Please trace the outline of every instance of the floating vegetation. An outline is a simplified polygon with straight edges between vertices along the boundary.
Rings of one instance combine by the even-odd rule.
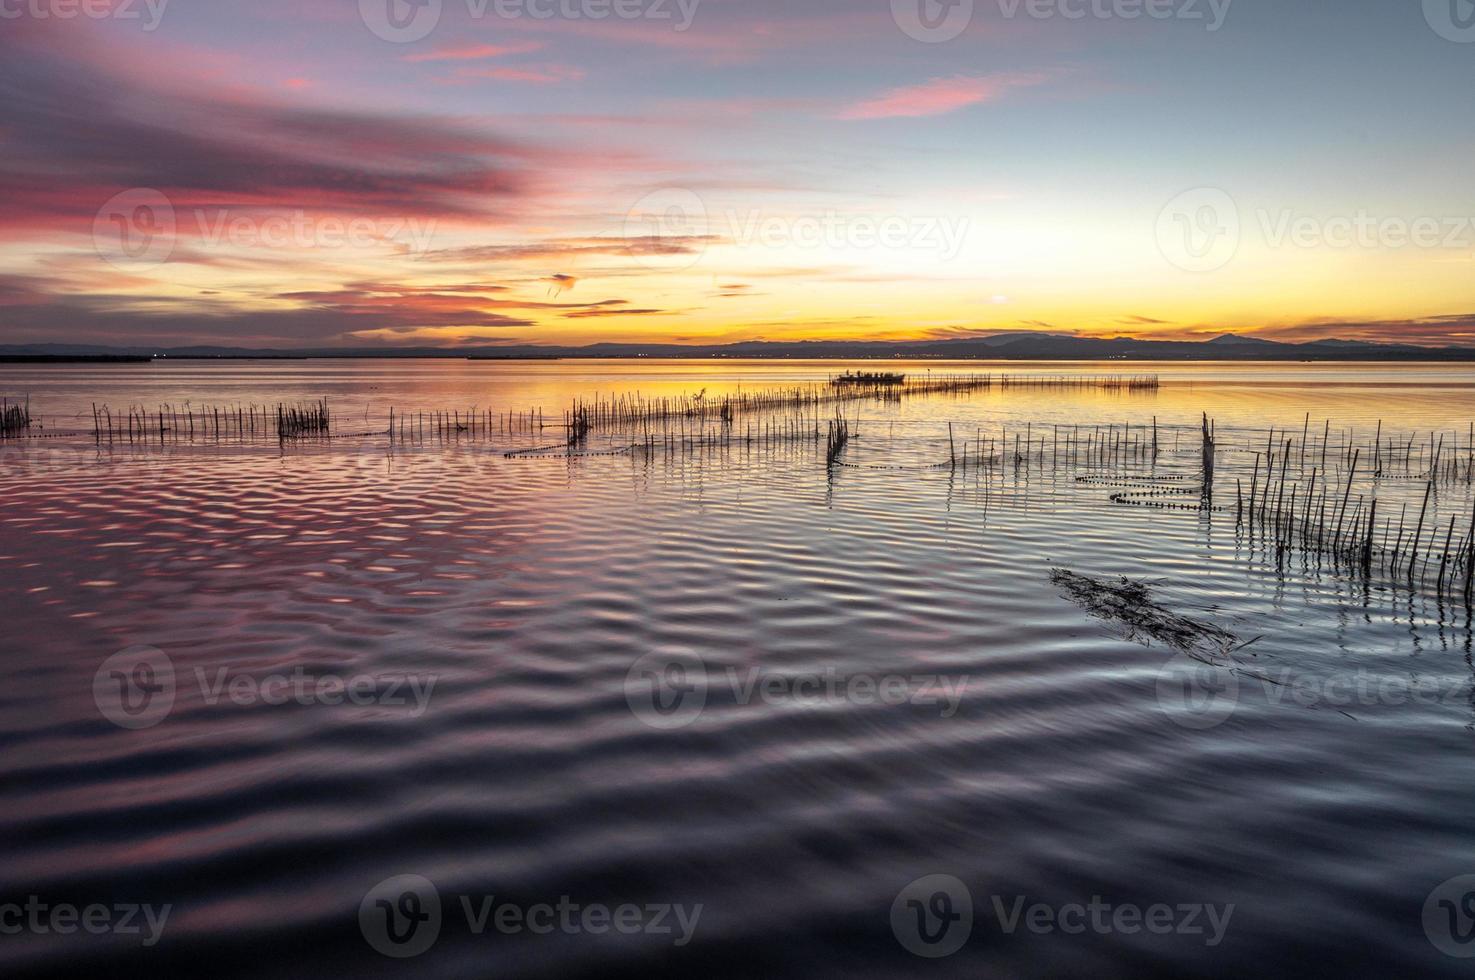
[[[1205,659],[1211,656],[1225,657],[1243,645],[1234,634],[1212,623],[1175,613],[1153,600],[1146,583],[1121,576],[1115,583],[1057,567],[1050,571],[1050,581],[1060,590],[1062,595],[1083,608],[1093,616],[1120,624],[1129,639],[1148,645],[1153,641]]]
[[[16,437],[29,429],[32,421],[29,410],[29,398],[23,403],[12,403],[7,399],[2,399],[0,403],[0,437]]]

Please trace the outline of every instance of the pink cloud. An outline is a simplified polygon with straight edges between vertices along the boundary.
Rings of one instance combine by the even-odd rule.
[[[402,60],[410,62],[450,61],[478,60],[499,57],[507,55],[529,53],[542,49],[545,44],[536,40],[503,45],[469,44],[446,46],[430,51],[406,55]]]
[[[995,100],[1012,88],[1036,84],[1044,80],[1042,76],[1030,74],[1009,74],[1005,75],[975,76],[960,75],[935,79],[918,85],[900,87],[847,107],[837,114],[837,118],[848,120],[938,116],[973,105]]]
[[[802,17],[787,10],[779,21],[763,16],[761,5],[734,4],[722,9],[738,12],[720,21],[704,7],[685,30],[676,4],[668,4],[673,18],[664,21],[582,20],[519,18],[506,20],[500,26],[508,30],[550,34],[556,32],[561,42],[573,37],[626,48],[660,48],[678,56],[720,66],[746,64],[796,48],[847,41],[858,43],[878,37],[891,39],[897,30],[889,12],[844,13]],[[748,19],[746,11],[758,10],[757,20]]]
[[[482,79],[539,84],[555,84],[565,82],[582,80],[586,73],[580,68],[562,65],[539,65],[526,68],[504,67],[468,68],[458,71],[450,81],[464,81],[472,79]]]
[[[179,85],[178,67],[156,80],[155,62],[170,65],[172,49],[149,59],[115,57],[94,33],[23,23],[6,50],[5,81],[26,96],[0,100],[0,129],[10,146],[0,160],[0,230],[32,236],[90,234],[101,206],[121,191],[149,187],[164,195],[180,216],[304,211],[314,215],[414,217],[473,224],[501,220],[530,206],[547,189],[534,162],[573,165],[566,156],[465,120],[360,110],[285,95],[276,85],[260,90],[221,84],[208,74]],[[198,221],[183,221],[180,238],[200,231]]]

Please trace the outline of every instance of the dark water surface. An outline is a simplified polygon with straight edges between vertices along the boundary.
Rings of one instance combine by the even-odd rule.
[[[328,396],[342,429],[380,430],[387,410],[563,411],[574,396],[751,389],[826,376],[836,364],[307,362],[5,367],[5,395],[28,395],[45,428],[0,446],[0,602],[7,683],[0,687],[0,905],[104,906],[113,927],[130,904],[169,909],[161,928],[64,932],[0,910],[0,971],[26,973],[567,977],[627,973],[737,976],[1470,975],[1475,942],[1475,876],[1475,708],[1470,611],[1405,583],[1348,576],[1309,560],[1275,561],[1236,529],[1233,513],[1119,506],[1104,481],[1146,473],[1047,466],[963,471],[931,465],[947,455],[947,421],[961,438],[1040,425],[1160,424],[1163,451],[1151,478],[1193,476],[1201,410],[1249,446],[1266,429],[1448,433],[1459,453],[1475,408],[1475,369],[1440,365],[1163,365],[1159,391],[1014,390],[851,407],[860,434],[828,471],[822,444],[732,445],[658,454],[504,456],[548,438],[514,432],[393,444],[379,435],[279,446],[275,440],[96,444],[90,405],[271,403]],[[1086,613],[1049,582],[1052,567],[1149,581],[1161,605],[1252,640],[1226,665],[1206,665]],[[911,365],[906,369],[1113,372],[1112,365]],[[1442,487],[1430,510],[1445,522],[1470,513],[1469,487]],[[1391,509],[1424,489],[1389,476],[1375,490]],[[1249,470],[1227,448],[1221,500]]]

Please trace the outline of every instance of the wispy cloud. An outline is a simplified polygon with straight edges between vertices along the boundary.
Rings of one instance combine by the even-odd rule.
[[[524,67],[501,66],[460,69],[444,81],[450,84],[462,84],[479,79],[540,84],[554,84],[581,80],[586,77],[586,72],[581,68],[565,65],[550,64]]]
[[[606,308],[583,309],[562,314],[563,318],[580,319],[629,316],[672,315],[675,311],[652,308],[633,308],[621,306]]]
[[[981,76],[958,75],[933,79],[925,83],[891,89],[878,96],[851,105],[838,112],[837,118],[845,120],[863,120],[908,117],[926,117],[947,114],[972,105],[993,101],[1012,89],[1041,83],[1045,79],[1041,74],[1016,73]]]
[[[388,214],[452,220],[484,218],[525,200],[537,178],[528,163],[539,154],[523,143],[452,121],[289,102],[265,92],[198,82],[189,87],[158,83],[146,67],[98,57],[92,40],[75,32],[38,29],[18,34],[0,75],[0,129],[13,149],[0,158],[0,226],[14,229],[89,230],[100,205],[121,190],[147,186],[163,193],[180,213],[224,208],[303,209],[316,214]]]
[[[698,254],[706,246],[724,241],[721,235],[672,235],[665,236],[597,237],[593,236],[512,244],[476,245],[428,251],[420,257],[428,261],[472,262],[498,261],[529,261],[572,258],[589,255],[679,256]]]
[[[479,60],[533,52],[540,50],[545,46],[541,41],[524,41],[502,45],[469,43],[446,46],[429,51],[413,53],[403,56],[402,60],[409,62],[464,61]]]

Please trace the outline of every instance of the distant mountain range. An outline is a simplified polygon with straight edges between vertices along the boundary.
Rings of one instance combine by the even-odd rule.
[[[310,358],[333,357],[520,359],[583,358],[757,358],[836,359],[889,358],[932,359],[1174,361],[1186,360],[1367,361],[1475,361],[1475,348],[1423,346],[1329,339],[1300,343],[1286,343],[1230,334],[1203,341],[1173,341],[1120,338],[1090,338],[1039,332],[1017,332],[958,339],[919,341],[750,341],[718,345],[602,343],[576,347],[529,345],[459,347],[455,348],[410,347],[263,349],[211,346],[159,348],[64,344],[0,345],[0,359],[52,359],[104,355],[122,355],[182,358]]]

